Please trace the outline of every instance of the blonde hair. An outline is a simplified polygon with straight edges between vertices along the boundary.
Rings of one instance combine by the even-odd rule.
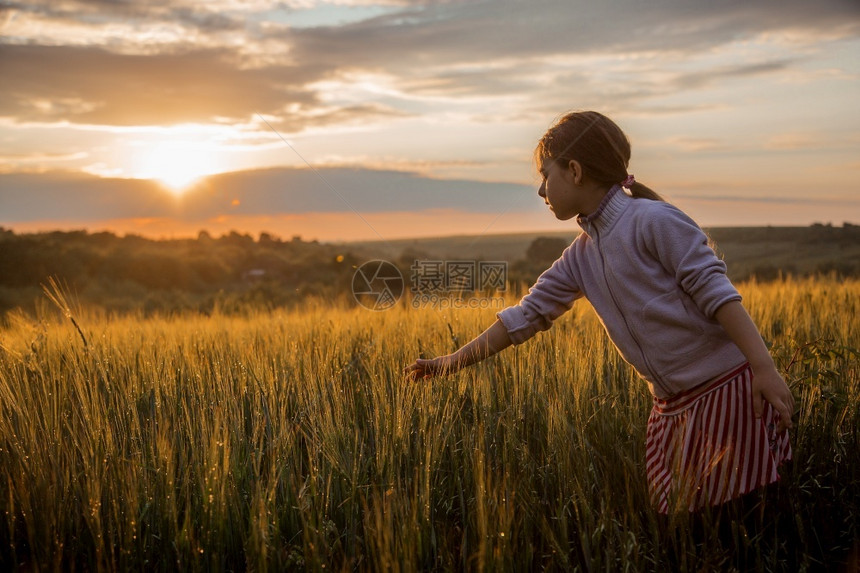
[[[607,117],[595,111],[579,111],[566,114],[555,123],[542,137],[535,150],[535,160],[539,167],[546,159],[565,164],[572,160],[578,161],[585,171],[586,176],[598,183],[610,186],[622,183],[628,176],[627,169],[631,153],[631,147],[628,139],[620,127]],[[648,187],[638,182],[634,182],[629,186],[632,197],[663,201],[662,197]]]

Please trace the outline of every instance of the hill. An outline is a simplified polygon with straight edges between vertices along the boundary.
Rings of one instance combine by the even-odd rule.
[[[805,276],[834,272],[842,276],[860,276],[860,226],[846,223],[841,228],[828,225],[813,225],[809,227],[772,227],[718,228],[707,230],[718,252],[724,257],[729,269],[729,275],[735,280],[743,280],[753,277],[762,280],[776,278],[780,273],[784,275]]]
[[[802,276],[834,272],[843,276],[860,276],[860,226],[846,223],[841,227],[817,224],[807,227],[725,227],[705,229],[720,256],[726,261],[732,280],[744,280],[754,277],[763,280],[775,279],[780,274]],[[363,241],[344,244],[358,250],[372,252],[384,257],[397,258],[414,255],[418,258],[498,260],[513,262],[523,259],[530,245],[539,237],[558,239],[568,243],[576,237],[576,232],[532,233],[496,235],[463,235],[390,241]]]
[[[326,298],[350,297],[353,276],[360,265],[372,259],[385,259],[398,266],[404,278],[410,278],[414,261],[507,261],[507,280],[518,288],[530,284],[575,237],[574,233],[529,233],[502,235],[467,235],[392,241],[333,244],[303,241],[298,236],[286,241],[263,232],[258,238],[234,232],[216,238],[203,231],[196,239],[154,240],[132,235],[122,236],[82,231],[19,234],[0,228],[0,313],[19,307],[32,310],[50,276],[66,283],[78,294],[81,302],[114,311],[172,312],[181,310],[222,311],[301,304],[309,295]],[[726,260],[731,278],[738,281],[754,277],[767,281],[783,275],[804,276],[833,273],[843,276],[860,276],[860,226],[846,224],[842,227],[819,225],[808,227],[717,228],[708,230],[718,252]]]
[[[363,251],[376,253],[381,257],[397,258],[413,254],[423,258],[452,259],[459,258],[485,260],[501,260],[513,262],[523,258],[530,244],[535,240],[542,237],[562,239],[569,243],[576,237],[576,232],[532,232],[528,233],[480,235],[463,235],[405,239],[386,241],[362,241],[345,243],[343,244]]]

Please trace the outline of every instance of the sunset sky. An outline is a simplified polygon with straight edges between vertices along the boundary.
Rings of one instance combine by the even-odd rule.
[[[719,1],[552,0],[514,1],[287,0],[282,2],[161,0],[147,2],[50,0],[0,2],[0,226],[22,232],[82,228],[167,237],[237,231],[335,240],[575,229],[575,222],[558,223],[536,195],[538,180],[530,160],[535,143],[557,116],[570,109],[597,109],[618,121],[634,145],[630,172],[707,226],[840,224],[860,221],[860,6],[858,0]]]

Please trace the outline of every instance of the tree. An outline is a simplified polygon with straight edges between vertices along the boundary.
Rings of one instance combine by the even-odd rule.
[[[569,242],[564,239],[555,237],[538,237],[531,243],[526,252],[526,260],[530,266],[548,266],[559,257],[564,249],[568,246]]]

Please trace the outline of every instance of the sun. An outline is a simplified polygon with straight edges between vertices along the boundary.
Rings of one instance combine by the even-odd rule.
[[[141,178],[153,179],[158,181],[175,194],[180,195],[202,177],[218,171],[218,163],[212,150],[203,148],[192,143],[174,142],[155,143],[142,151],[137,159],[138,169],[136,175]]]

